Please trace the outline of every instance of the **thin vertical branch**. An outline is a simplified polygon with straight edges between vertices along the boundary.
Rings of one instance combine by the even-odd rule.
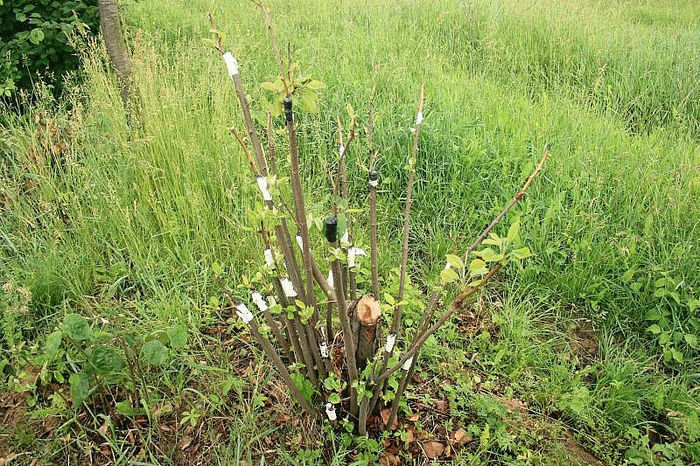
[[[393,333],[400,334],[402,310],[402,302],[404,297],[407,268],[408,254],[408,248],[410,224],[410,216],[412,204],[412,192],[415,176],[417,162],[418,140],[423,118],[424,90],[424,85],[421,83],[419,102],[415,128],[413,134],[413,143],[411,157],[409,160],[409,175],[404,213],[403,232],[402,256],[399,281],[399,287],[397,299],[398,303],[395,310],[391,329]]]
[[[250,110],[240,77],[238,70],[238,64],[234,56],[229,52],[225,52],[219,35],[217,33],[217,47],[224,58],[228,68],[230,76],[234,84],[237,96],[240,103],[249,139],[252,143],[257,164],[258,172],[266,177],[268,173],[263,150],[259,138],[254,125]],[[207,14],[212,30],[216,30],[215,22],[211,14]]]
[[[248,326],[253,337],[260,345],[267,356],[280,374],[284,382],[287,386],[292,396],[301,406],[308,413],[315,418],[319,416],[318,412],[314,410],[296,386],[291,377],[284,363],[267,338],[260,333],[258,321],[251,315],[245,318],[239,314],[239,316]],[[217,282],[227,296],[231,305],[234,309],[238,309],[238,305],[229,290],[221,281],[217,276]]]
[[[369,152],[369,195],[370,217],[370,262],[372,286],[372,293],[375,299],[379,299],[378,257],[377,222],[377,189],[379,180],[379,176],[375,169],[375,164],[376,156],[373,144],[374,120],[373,110],[374,100],[374,89],[369,104],[367,137]]]
[[[410,222],[410,214],[412,202],[412,190],[415,176],[416,164],[416,160],[418,149],[418,138],[423,118],[424,92],[424,87],[421,83],[420,90],[418,108],[416,119],[416,125],[413,135],[413,141],[411,157],[409,160],[409,175],[406,198],[404,213],[402,255],[400,273],[399,288],[397,300],[399,304],[395,308],[390,332],[387,338],[391,338],[395,340],[399,336],[402,310],[402,305],[400,304],[403,300],[408,254],[408,245]],[[371,402],[372,411],[376,406],[380,395],[384,387],[383,380],[375,380],[375,385]],[[379,372],[382,373],[386,371],[389,359],[395,346],[392,341],[392,344],[388,344],[383,354],[381,367]]]
[[[342,272],[340,261],[331,254],[330,262],[335,290],[336,302],[344,340],[344,350],[347,369],[349,379],[348,384],[350,394],[351,416],[357,416],[358,412],[357,397],[356,389],[352,386],[354,381],[358,380],[358,374],[354,348],[353,334],[347,308],[343,287],[343,283],[340,279]],[[330,247],[338,248],[337,227],[337,217],[328,217],[325,222],[326,237]]]
[[[263,1],[257,1],[253,0],[253,3],[257,5],[264,15],[267,27],[267,32],[280,68],[280,75],[282,80],[286,95],[290,95],[290,90],[287,81],[287,73],[285,70],[285,65],[281,55],[277,40],[269,13]],[[288,58],[289,56],[289,45],[288,47]]]

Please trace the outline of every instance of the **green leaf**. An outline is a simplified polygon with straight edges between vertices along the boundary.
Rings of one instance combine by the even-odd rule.
[[[305,84],[305,88],[306,87],[310,89],[315,90],[321,89],[326,87],[326,85],[324,82],[317,80],[311,80]]]
[[[486,248],[482,250],[475,253],[476,255],[481,257],[484,261],[489,262],[496,262],[501,261],[504,257],[502,253],[497,253],[491,248]]]
[[[679,363],[682,363],[684,359],[683,355],[680,351],[675,348],[672,348],[671,350],[672,356],[675,361]]]
[[[44,354],[46,362],[51,362],[56,356],[59,350],[62,339],[63,332],[59,330],[51,333],[47,338],[45,346]]]
[[[494,233],[490,233],[489,238],[485,239],[482,244],[496,246],[500,248],[502,246],[503,242],[503,241],[498,235]]]
[[[333,404],[339,404],[341,401],[340,395],[338,393],[334,392],[335,393],[331,393],[327,401]]]
[[[77,406],[82,404],[88,397],[90,392],[90,385],[88,379],[84,374],[74,373],[69,377],[70,391],[70,395],[73,401],[73,406]]]
[[[306,400],[310,403],[314,392],[314,387],[312,382],[308,379],[298,372],[294,372],[290,374],[292,380]]]
[[[532,255],[530,250],[529,247],[524,247],[513,250],[513,255],[516,259],[521,260],[531,257]]]
[[[105,374],[114,373],[119,371],[125,367],[125,363],[121,356],[112,348],[105,346],[98,346],[90,351],[89,360],[98,372]]]
[[[388,294],[389,293],[384,293],[384,299],[388,304],[393,306],[395,304],[395,300],[392,295]]]
[[[131,402],[128,400],[124,400],[116,403],[115,406],[117,412],[125,416],[132,417],[142,413],[142,410],[137,408],[133,408]]]
[[[520,226],[520,221],[516,220],[510,227],[508,231],[506,239],[508,242],[512,242],[516,239],[519,232]]]
[[[444,285],[451,283],[459,279],[459,277],[457,273],[451,268],[446,268],[448,269],[443,269],[440,274],[441,282]]]
[[[181,349],[185,347],[187,342],[187,330],[185,326],[181,325],[177,325],[167,330],[168,337],[170,344],[173,349]]]
[[[446,257],[447,263],[452,267],[456,269],[461,270],[464,268],[464,264],[462,260],[459,256],[450,254],[447,254]]]
[[[696,348],[697,344],[697,336],[693,334],[684,334],[684,340],[687,344],[693,348]]]
[[[222,274],[222,269],[221,265],[217,262],[213,262],[211,266],[212,272],[213,272],[215,276],[221,276]]]
[[[43,30],[39,28],[36,28],[32,29],[29,35],[29,39],[32,44],[37,45],[43,41],[45,36]]]
[[[167,347],[157,340],[151,340],[143,345],[140,352],[140,356],[145,359],[150,364],[156,366],[164,365],[167,361],[168,351]]]
[[[202,42],[207,46],[212,48],[217,49],[217,45],[216,41],[210,38],[202,38]]]
[[[651,332],[652,334],[657,335],[661,333],[662,331],[662,330],[658,324],[653,324],[647,328],[647,331]]]
[[[309,89],[301,89],[297,97],[299,102],[298,106],[300,110],[307,112],[314,113],[318,113],[318,104],[319,98],[317,94],[313,91]]]
[[[470,264],[469,269],[470,275],[478,276],[486,274],[488,270],[484,261],[480,259],[474,259]]]
[[[91,339],[91,332],[90,327],[86,319],[78,314],[73,313],[65,315],[61,328],[73,341],[81,341]]]

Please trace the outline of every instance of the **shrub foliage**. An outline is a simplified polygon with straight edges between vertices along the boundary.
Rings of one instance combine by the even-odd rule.
[[[59,93],[63,86],[62,78],[66,72],[77,69],[80,61],[75,52],[74,41],[70,39],[76,35],[84,36],[91,32],[97,31],[99,26],[97,0],[0,0],[0,95],[4,98],[10,97],[20,90],[31,91],[33,84],[40,77],[51,83],[55,93]]]

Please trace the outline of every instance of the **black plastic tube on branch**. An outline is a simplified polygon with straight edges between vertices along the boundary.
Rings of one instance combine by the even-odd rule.
[[[325,237],[329,243],[335,243],[337,240],[337,217],[332,216],[325,219],[324,224],[325,224],[324,229]]]
[[[283,99],[283,108],[287,123],[292,123],[293,121],[293,113],[292,106],[293,104],[292,97],[288,95],[288,96]]]

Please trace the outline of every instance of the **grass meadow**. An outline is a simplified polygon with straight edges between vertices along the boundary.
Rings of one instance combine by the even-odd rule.
[[[141,125],[135,132],[126,127],[117,84],[100,44],[84,47],[84,69],[64,100],[40,99],[24,117],[4,114],[0,128],[0,400],[0,455],[14,464],[45,463],[220,464],[425,464],[430,441],[447,447],[435,460],[460,464],[688,464],[700,462],[700,317],[700,8],[697,1],[598,1],[316,0],[268,2],[277,32],[304,74],[324,82],[318,113],[301,115],[299,126],[304,182],[323,212],[322,193],[330,191],[325,167],[336,152],[337,118],[349,103],[364,116],[374,87],[380,192],[380,264],[398,268],[406,170],[419,83],[425,83],[426,107],[418,159],[410,242],[409,274],[418,290],[438,281],[445,254],[459,254],[519,189],[549,141],[553,151],[544,171],[509,217],[522,219],[521,237],[536,256],[508,270],[473,303],[480,326],[466,329],[458,316],[427,343],[397,431],[358,439],[304,419],[243,329],[218,305],[224,299],[212,278],[211,263],[224,265],[231,287],[255,273],[263,248],[248,217],[257,200],[241,151],[227,129],[240,121],[240,108],[220,56],[201,40],[210,35],[205,13],[211,11],[240,63],[241,75],[259,120],[265,121],[263,83],[279,73],[261,14],[244,0],[131,0],[121,2],[130,40]],[[92,395],[100,401],[73,407],[67,381],[77,362],[67,354],[60,364],[45,360],[47,336],[72,312],[86,317],[94,334],[121,329],[144,335],[176,327],[186,329],[186,344],[172,345],[166,363],[140,371],[138,381]],[[352,207],[362,208],[357,224],[366,222],[366,139],[360,136],[347,154]],[[139,413],[116,412],[114,406],[132,392],[147,393]]]

